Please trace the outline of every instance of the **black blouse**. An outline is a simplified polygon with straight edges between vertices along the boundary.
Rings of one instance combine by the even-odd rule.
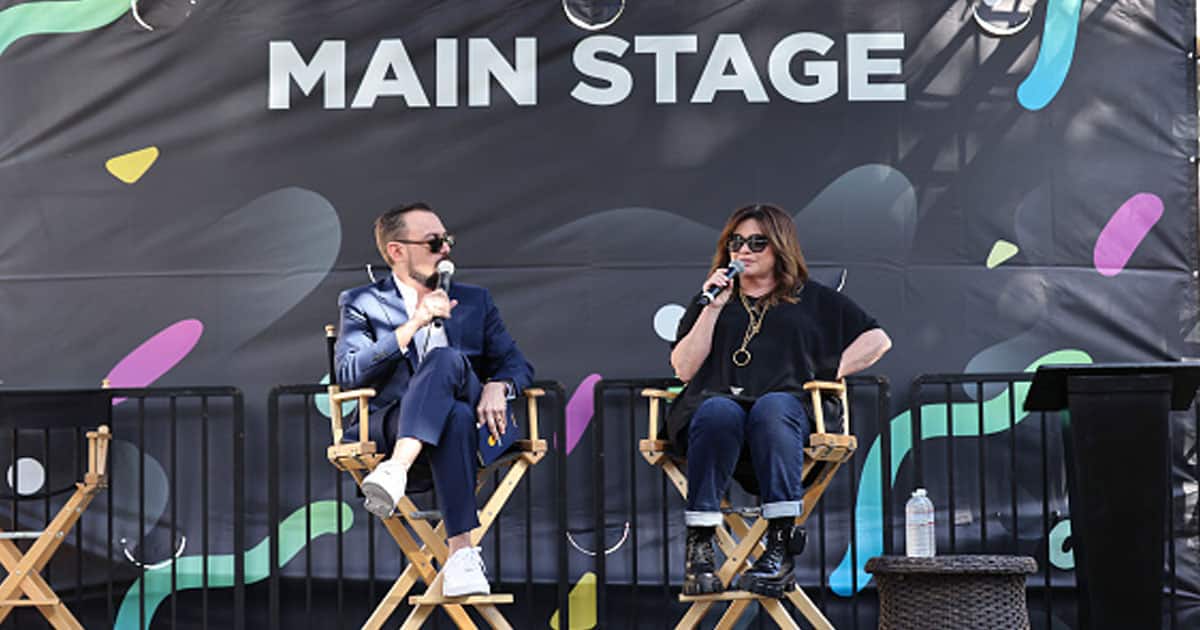
[[[711,351],[671,408],[667,424],[669,439],[682,450],[686,443],[686,435],[681,435],[695,411],[704,399],[718,394],[749,400],[770,392],[803,393],[803,384],[814,379],[832,380],[836,375],[843,350],[864,332],[879,327],[878,323],[848,297],[813,280],[809,281],[797,291],[799,299],[796,303],[780,302],[768,309],[759,332],[747,346],[752,358],[747,366],[737,367],[731,357],[741,345],[750,318],[736,293],[724,306],[714,328]],[[682,340],[692,328],[703,308],[694,299],[679,323],[676,339]]]

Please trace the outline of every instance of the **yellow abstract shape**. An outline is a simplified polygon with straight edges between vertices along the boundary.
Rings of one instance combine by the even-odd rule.
[[[149,169],[159,157],[159,149],[153,145],[146,148],[110,158],[105,164],[106,169],[116,178],[128,184],[132,184],[138,181]]]
[[[569,630],[589,630],[597,626],[597,576],[592,572],[585,572],[570,592],[568,597],[569,615]],[[559,613],[557,609],[551,616],[549,623],[552,630],[559,630]]]
[[[1001,239],[996,241],[987,259],[986,264],[987,268],[991,269],[996,267],[1008,260],[1019,252],[1019,248],[1014,244],[1005,240]]]

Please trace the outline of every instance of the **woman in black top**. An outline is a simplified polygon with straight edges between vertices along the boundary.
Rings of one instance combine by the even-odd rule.
[[[741,579],[740,588],[777,598],[794,586],[791,538],[794,520],[802,511],[802,453],[811,431],[810,412],[802,395],[804,383],[814,379],[838,379],[871,366],[891,347],[891,341],[875,320],[843,294],[810,280],[791,217],[777,206],[758,204],[736,210],[723,229],[705,286],[723,289],[707,306],[695,300],[681,320],[670,360],[679,378],[688,384],[672,407],[667,423],[671,441],[686,449],[689,495],[684,519],[688,527],[684,591],[687,595],[722,591],[717,575],[711,538],[721,522],[720,499],[745,452],[754,470],[742,484],[761,497],[764,518],[769,520],[768,549]],[[745,270],[731,280],[724,272],[732,259],[741,262]]]

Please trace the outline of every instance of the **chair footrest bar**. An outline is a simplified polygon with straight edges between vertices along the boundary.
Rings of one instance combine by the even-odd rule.
[[[0,539],[35,539],[41,536],[45,532],[41,531],[15,531],[13,532],[0,532]]]
[[[57,605],[61,603],[60,599],[54,598],[56,599],[38,600],[29,599],[11,600],[0,600],[0,606],[44,606]]]
[[[438,521],[442,520],[442,513],[438,510],[419,510],[408,513],[408,517],[413,520]]]
[[[704,602],[725,601],[746,600],[777,599],[772,597],[761,595],[747,591],[741,590],[727,591],[721,593],[698,595],[689,595],[679,594],[679,601],[684,602]]]
[[[450,597],[423,595],[409,597],[409,605],[433,605],[456,604],[460,605],[509,604],[514,603],[514,596],[510,594],[494,594],[490,595],[476,595],[460,597]]]

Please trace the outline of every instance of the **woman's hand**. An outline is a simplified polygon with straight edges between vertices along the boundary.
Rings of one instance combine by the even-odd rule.
[[[702,287],[702,291],[706,291],[712,286],[717,286],[723,288],[706,307],[720,310],[729,300],[732,293],[731,288],[733,283],[733,279],[727,275],[727,269],[721,268],[712,273]]]

